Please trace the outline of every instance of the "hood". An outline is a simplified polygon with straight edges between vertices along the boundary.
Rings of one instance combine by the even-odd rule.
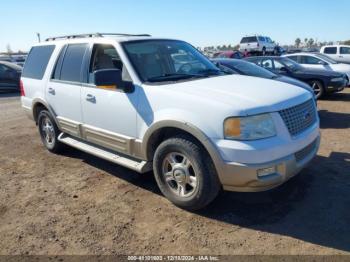
[[[269,112],[273,112],[294,106],[312,98],[312,93],[293,85],[273,80],[266,79],[241,75],[227,75],[202,79],[171,84],[165,84],[158,87],[168,89],[169,92],[173,92],[172,97],[182,99],[182,95],[186,93],[186,97],[193,96],[191,101],[206,100],[208,101],[207,105],[217,103],[221,106],[226,105],[234,115],[250,115]],[[205,110],[215,110],[215,108],[208,108]]]
[[[303,70],[296,71],[295,73],[306,74],[310,74],[323,76],[338,77],[342,77],[343,75],[344,74],[335,71],[323,69],[305,68],[304,66]]]
[[[348,64],[339,63],[337,64],[332,64],[331,66],[333,70],[337,70],[343,72],[350,72],[350,65]]]

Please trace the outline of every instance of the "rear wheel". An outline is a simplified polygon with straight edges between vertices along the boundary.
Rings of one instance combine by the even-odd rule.
[[[311,80],[309,83],[309,84],[312,88],[317,99],[322,98],[320,97],[324,96],[324,88],[323,83],[317,80]]]
[[[50,152],[57,153],[61,151],[64,147],[64,145],[58,141],[58,136],[60,132],[53,118],[49,112],[49,111],[45,110],[41,110],[38,117],[38,126],[41,139],[44,145]]]
[[[209,204],[217,195],[220,189],[220,183],[217,176],[215,168],[210,157],[204,149],[189,137],[175,137],[162,142],[156,150],[153,163],[155,176],[157,183],[162,193],[174,204],[182,208],[190,210],[197,210],[202,208]]]

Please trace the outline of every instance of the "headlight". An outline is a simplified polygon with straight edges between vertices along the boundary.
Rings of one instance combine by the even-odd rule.
[[[336,78],[332,78],[331,81],[334,82],[342,81],[345,79],[342,77],[338,77]]]
[[[276,132],[274,124],[270,114],[263,114],[259,115],[244,117],[235,117],[227,118],[224,122],[224,135],[226,139],[243,140],[253,140],[266,138],[271,137],[276,135]]]

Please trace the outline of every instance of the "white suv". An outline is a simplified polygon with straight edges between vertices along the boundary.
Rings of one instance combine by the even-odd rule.
[[[238,49],[242,52],[247,51],[251,53],[256,53],[264,55],[268,53],[277,55],[278,51],[276,47],[278,46],[272,41],[270,37],[263,36],[257,35],[253,35],[255,36],[247,36],[242,38],[240,44],[240,48]]]
[[[320,51],[320,53],[324,54],[330,57],[336,61],[342,63],[346,63],[350,64],[350,46],[348,45],[333,45],[329,46],[323,46]]]
[[[64,144],[71,146],[142,173],[152,170],[162,193],[175,204],[186,209],[198,209],[204,207],[214,199],[221,188],[234,191],[263,191],[280,185],[299,172],[316,154],[319,144],[319,121],[314,100],[310,92],[298,87],[277,81],[238,75],[226,75],[190,44],[177,40],[153,38],[149,36],[91,34],[49,39],[45,42],[32,47],[24,68],[21,83],[23,108],[37,124],[43,144],[50,152],[57,152],[62,149]],[[187,61],[177,59],[181,54]]]

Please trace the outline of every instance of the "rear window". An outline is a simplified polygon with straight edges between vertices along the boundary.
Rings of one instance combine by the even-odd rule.
[[[55,48],[55,46],[53,45],[48,45],[46,46],[41,46],[33,47],[30,52],[27,59],[23,70],[22,77],[29,78],[31,78],[41,80],[43,77],[48,63]]]
[[[257,42],[257,37],[253,36],[255,37],[243,37],[241,41],[241,43],[246,43]]]
[[[337,47],[327,47],[324,49],[324,53],[329,54],[337,54]]]

